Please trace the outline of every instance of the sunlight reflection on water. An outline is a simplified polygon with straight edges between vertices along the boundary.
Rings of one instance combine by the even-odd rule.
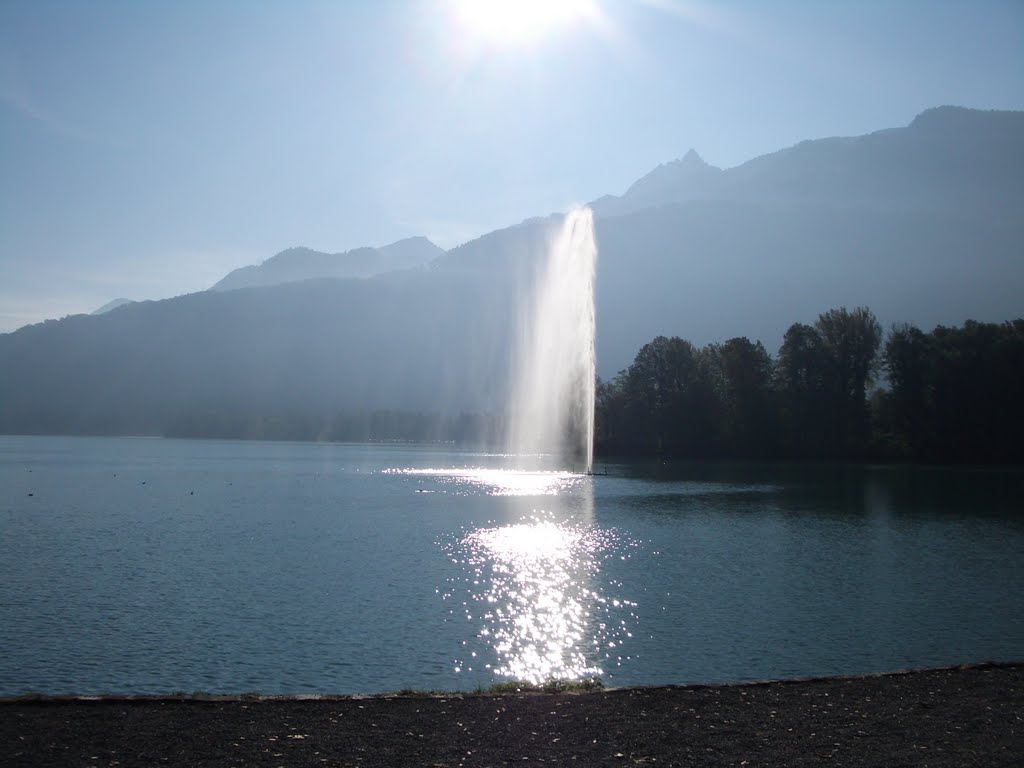
[[[491,671],[500,676],[538,683],[552,679],[578,679],[603,675],[602,663],[611,658],[618,662],[622,657],[615,651],[623,638],[632,636],[624,618],[616,625],[607,614],[636,607],[629,601],[605,598],[596,587],[602,556],[615,548],[618,539],[612,532],[535,517],[528,521],[504,526],[475,529],[464,536],[456,548],[470,577],[467,581],[466,617],[480,626],[478,637],[491,645],[496,659]]]
[[[595,526],[592,477],[569,472],[476,467],[449,469],[391,469],[386,472],[417,478],[417,491],[511,497],[509,524],[490,522],[439,542],[459,571],[438,594],[452,606],[448,614],[454,619],[461,613],[473,628],[471,636],[462,641],[462,657],[453,659],[455,672],[543,683],[552,679],[573,680],[602,676],[608,666],[619,666],[628,659],[621,647],[636,627],[635,603],[610,592],[621,592],[622,585],[601,573],[608,558],[627,559],[638,544],[615,531]],[[545,506],[539,510],[531,497]]]
[[[553,495],[569,491],[578,486],[586,479],[584,475],[563,471],[533,471],[487,468],[476,468],[448,469],[433,468],[423,469],[385,469],[384,473],[436,479],[440,483],[448,485],[455,492],[466,492],[466,484],[476,490],[482,490],[491,495],[508,496]]]

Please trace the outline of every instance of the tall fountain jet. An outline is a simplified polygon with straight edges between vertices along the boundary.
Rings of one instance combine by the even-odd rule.
[[[595,397],[595,316],[594,289],[597,253],[592,211],[584,206],[570,210],[553,236],[521,318],[510,419],[510,452],[517,454],[552,454],[561,462],[583,463],[587,472],[592,471]]]

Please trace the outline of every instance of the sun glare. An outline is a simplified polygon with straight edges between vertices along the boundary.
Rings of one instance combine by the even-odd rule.
[[[571,25],[594,15],[595,9],[594,0],[452,0],[453,14],[461,33],[468,37],[499,46],[512,46],[536,42],[557,29]]]

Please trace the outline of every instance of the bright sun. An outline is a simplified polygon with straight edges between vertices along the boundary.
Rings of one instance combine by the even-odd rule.
[[[536,42],[556,29],[590,17],[595,13],[595,0],[452,0],[454,16],[462,32],[469,37],[494,45],[511,46]]]

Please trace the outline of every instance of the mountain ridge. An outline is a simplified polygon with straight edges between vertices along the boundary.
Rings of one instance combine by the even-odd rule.
[[[124,305],[134,303],[134,300],[121,297],[118,297],[108,302],[90,313],[92,315],[99,315],[104,314]]]
[[[888,128],[857,136],[808,139],[770,153],[760,155],[732,168],[722,169],[706,164],[693,148],[682,158],[663,164],[632,184],[621,196],[605,195],[591,203],[597,216],[612,216],[635,212],[651,205],[649,190],[656,187],[660,190],[659,204],[699,200],[771,199],[776,202],[808,202],[825,200],[838,189],[844,193],[841,204],[888,203],[913,195],[951,208],[966,207],[1000,206],[1007,196],[1005,186],[986,195],[985,184],[978,184],[978,169],[989,171],[1001,160],[1009,164],[1015,175],[1010,194],[1016,196],[1024,192],[1024,153],[1019,150],[1011,157],[997,158],[987,151],[1011,135],[1024,135],[1024,112],[1005,110],[976,110],[964,107],[942,106],[923,110],[905,127]],[[944,153],[948,158],[947,167],[933,170],[915,190],[903,189],[918,157],[905,151],[914,144],[930,143],[929,154]],[[926,192],[936,184],[961,185],[963,194],[949,195],[946,200],[933,200]],[[864,179],[856,170],[866,163],[879,176],[877,180]],[[965,130],[980,134],[975,142],[966,144],[959,140]],[[780,166],[788,166],[786,179],[771,177]]]
[[[328,253],[301,246],[286,248],[257,265],[250,265],[235,269],[208,289],[220,291],[263,285],[270,285],[326,277],[351,278],[366,278],[396,270],[417,267],[425,264],[445,252],[424,236],[416,236],[379,247],[364,246],[338,253]]]
[[[907,127],[853,137],[807,141],[710,176],[730,184],[711,193],[692,180],[707,170],[697,154],[662,166],[644,207],[598,215],[597,350],[600,375],[606,378],[628,365],[641,346],[657,335],[680,335],[699,345],[739,336],[756,337],[774,352],[789,324],[809,321],[833,306],[869,306],[884,325],[908,321],[924,328],[972,319],[991,322],[1024,316],[1024,238],[1022,168],[1024,161],[1024,113],[936,112]],[[108,314],[47,321],[0,337],[0,432],[162,434],[168,424],[197,414],[238,412],[320,414],[352,409],[397,408],[454,413],[493,412],[507,402],[521,314],[561,216],[553,214],[494,231],[438,255],[426,268],[383,273],[362,279],[325,277],[132,304]]]

